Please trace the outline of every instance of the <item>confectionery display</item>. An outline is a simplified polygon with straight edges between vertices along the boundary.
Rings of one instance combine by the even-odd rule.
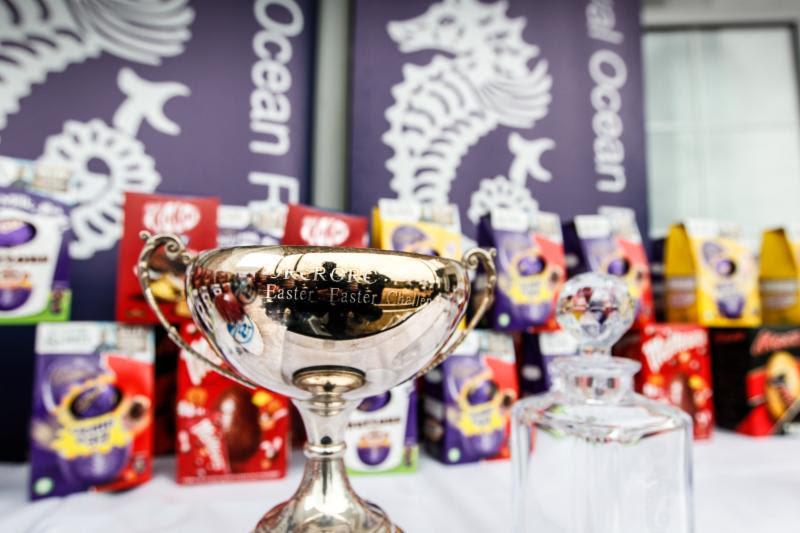
[[[25,324],[43,321],[61,321],[70,319],[71,293],[69,282],[69,259],[67,251],[70,240],[68,207],[54,200],[16,188],[0,187],[0,324]]]
[[[753,436],[762,436],[787,433],[796,434],[800,425],[800,329],[796,327],[765,327],[761,328],[749,328],[713,329],[710,333],[713,360],[712,365],[715,387],[715,406],[717,413],[717,421],[720,426]]]
[[[141,243],[139,236],[140,231],[161,232],[178,235],[192,254],[215,247],[217,243],[217,212],[219,203],[216,199],[183,197],[134,193],[126,193],[123,237],[120,243],[116,306],[116,317],[120,322],[157,324],[156,316],[149,310],[141,292],[136,270]],[[151,289],[167,319],[173,323],[187,321],[191,315],[185,300],[183,265],[168,255],[164,249],[159,249],[149,266],[152,279]]]
[[[423,377],[423,403],[422,428],[426,449],[437,459],[448,464],[465,463],[493,459],[507,459],[509,455],[508,443],[510,407],[518,396],[518,385],[514,360],[514,348],[512,339],[506,334],[482,330],[472,332],[455,352],[438,367]]]
[[[635,303],[635,317],[633,326],[636,330],[653,321],[654,317],[653,300],[648,261],[634,215],[631,210],[619,208],[613,209],[605,208],[599,215],[579,215],[564,227],[564,239],[570,276],[585,272],[596,272],[616,276],[623,280]]]
[[[381,394],[364,399],[350,416],[344,435],[346,445],[344,463],[349,473],[354,474],[412,472],[417,469],[419,452],[418,429],[418,398],[416,382],[408,381]]]
[[[665,402],[680,408],[692,417],[695,439],[711,438],[714,420],[710,349],[707,330],[700,326],[688,324],[650,324],[640,331],[631,331],[615,346],[614,351],[617,355],[630,358],[639,362],[642,369],[636,374],[635,385],[638,392],[649,398]]]
[[[738,533],[761,528],[760,520],[791,513],[792,437],[800,436],[800,215],[790,205],[800,186],[797,137],[796,29],[800,3],[666,0],[253,0],[0,0],[0,421],[0,531],[252,531],[256,533],[396,533],[426,531],[549,533]],[[764,530],[798,530],[792,522]]]
[[[566,272],[560,220],[557,214],[538,211],[534,214],[516,209],[498,209],[483,217],[479,226],[479,242],[482,246],[493,247],[497,250],[496,264],[498,271],[498,283],[493,311],[490,315],[492,328],[498,331],[523,331],[530,328],[541,329],[551,329],[555,328],[554,315],[555,299],[566,278]]]
[[[219,374],[203,361],[182,350],[178,358],[176,402],[176,478],[179,483],[188,484],[215,481],[227,481],[280,478],[285,475],[288,464],[288,443],[289,416],[288,401],[278,394],[262,389],[252,390]],[[194,325],[186,323],[181,332],[187,343],[213,361],[219,363],[219,359]]]
[[[37,353],[31,428],[31,463],[30,494],[33,499],[62,495],[83,491],[110,491],[132,487],[150,479],[152,466],[152,425],[154,339],[152,329],[144,326],[130,326],[111,323],[74,322],[41,324],[37,329],[36,347]]]
[[[758,326],[761,322],[761,313],[757,265],[753,254],[740,239],[739,228],[731,224],[722,224],[713,220],[693,219],[671,227],[665,244],[664,261],[666,284],[666,315],[668,321],[696,323],[711,327]]]

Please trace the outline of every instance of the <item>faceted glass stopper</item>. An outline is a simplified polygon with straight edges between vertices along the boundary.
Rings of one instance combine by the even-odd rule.
[[[558,300],[556,317],[559,324],[576,339],[584,352],[597,352],[601,354],[610,354],[611,347],[630,327],[634,318],[634,303],[624,283],[617,278],[606,274],[586,273],[572,278],[564,286]]]

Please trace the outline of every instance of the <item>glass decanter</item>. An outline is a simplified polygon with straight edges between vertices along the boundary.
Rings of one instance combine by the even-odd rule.
[[[691,447],[692,430],[690,417],[677,408],[650,400],[633,392],[633,378],[641,364],[629,359],[611,357],[610,348],[632,324],[635,306],[624,285],[614,277],[591,273],[577,276],[565,285],[558,302],[557,319],[561,327],[577,338],[582,355],[559,359],[552,364],[553,386],[549,392],[518,401],[512,411],[513,504],[515,531],[519,533],[687,533],[693,531],[692,477]]]

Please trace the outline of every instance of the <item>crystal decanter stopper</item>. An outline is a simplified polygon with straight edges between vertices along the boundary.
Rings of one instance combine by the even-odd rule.
[[[623,283],[608,275],[588,273],[577,276],[565,284],[557,304],[557,320],[561,327],[575,337],[580,347],[580,355],[556,360],[547,370],[553,375],[551,391],[519,401],[512,410],[512,432],[513,498],[515,531],[529,533],[579,533],[656,532],[685,533],[693,531],[691,475],[691,418],[677,408],[650,400],[633,392],[633,378],[640,366],[635,360],[611,357],[611,348],[633,323],[634,304]]]

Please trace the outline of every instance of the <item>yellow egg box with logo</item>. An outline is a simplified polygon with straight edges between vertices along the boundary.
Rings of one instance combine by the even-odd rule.
[[[800,227],[770,229],[763,233],[760,256],[760,290],[763,310],[762,314],[764,323],[771,325],[800,325]]]
[[[667,320],[671,322],[690,322],[712,327],[725,327],[758,326],[761,322],[761,309],[756,261],[752,251],[743,243],[737,226],[712,220],[700,219],[691,219],[670,227],[665,247],[666,309]]]

